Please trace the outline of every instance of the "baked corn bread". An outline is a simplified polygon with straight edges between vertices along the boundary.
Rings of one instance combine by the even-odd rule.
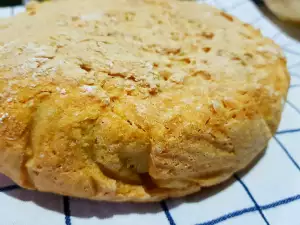
[[[203,188],[221,183],[246,166],[263,151],[279,123],[289,84],[289,76],[281,49],[271,40],[262,36],[258,30],[219,10],[205,4],[167,0],[61,0],[63,1],[29,4],[28,12],[0,21],[0,171],[25,188],[97,200],[146,202],[181,196],[196,192]]]

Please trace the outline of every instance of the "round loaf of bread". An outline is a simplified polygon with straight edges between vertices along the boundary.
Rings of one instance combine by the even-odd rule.
[[[263,151],[278,125],[289,84],[286,62],[281,50],[272,40],[262,37],[259,31],[229,15],[205,4],[167,0],[63,0],[52,3],[31,4],[26,13],[1,21],[0,32],[0,171],[25,188],[97,200],[120,201],[156,201],[170,197],[183,196],[222,182],[246,166]]]

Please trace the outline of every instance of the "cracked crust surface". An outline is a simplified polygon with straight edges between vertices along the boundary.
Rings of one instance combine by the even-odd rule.
[[[225,13],[204,4],[166,0],[64,0],[53,3],[30,4],[26,13],[0,21],[0,171],[22,186],[30,189],[98,200],[121,201],[157,201],[161,199],[186,195],[228,179],[232,174],[248,165],[265,147],[278,125],[289,82],[285,59],[279,47],[270,40],[261,36],[260,32]]]

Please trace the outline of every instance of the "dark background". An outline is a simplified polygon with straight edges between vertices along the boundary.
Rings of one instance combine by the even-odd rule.
[[[22,0],[0,0],[0,7],[9,6],[20,5],[22,4]]]

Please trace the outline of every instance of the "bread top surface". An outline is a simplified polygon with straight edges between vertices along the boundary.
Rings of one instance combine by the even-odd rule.
[[[0,170],[24,187],[96,199],[149,201],[170,196],[179,196],[220,182],[236,171],[246,166],[265,146],[278,125],[289,82],[285,59],[279,47],[270,40],[261,36],[259,31],[229,15],[205,4],[164,0],[64,0],[53,3],[29,4],[27,13],[0,22]]]

